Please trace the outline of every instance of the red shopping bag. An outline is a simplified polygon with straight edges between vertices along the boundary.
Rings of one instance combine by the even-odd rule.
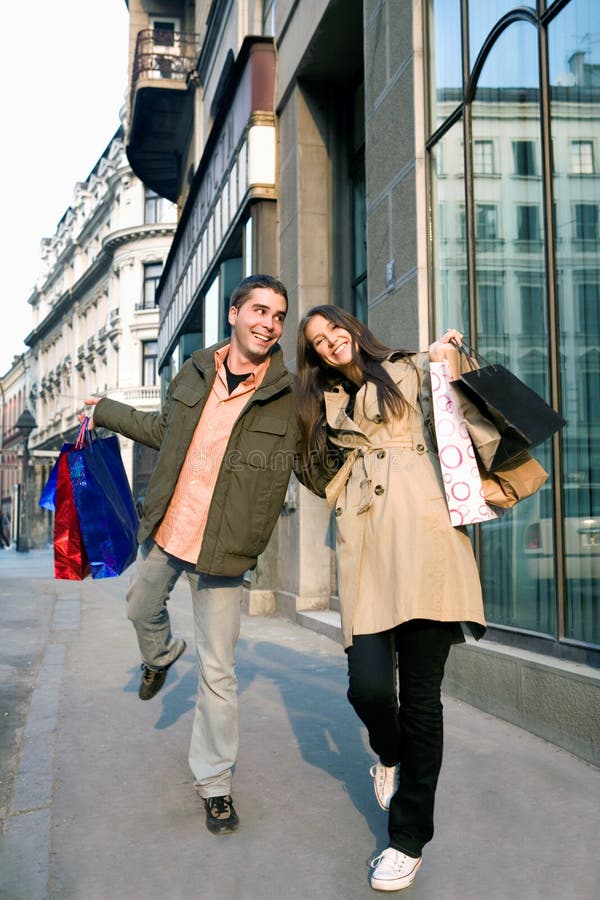
[[[73,496],[73,492],[68,465],[67,452],[61,452],[58,460],[55,505],[54,534],[54,561],[55,579],[83,580],[90,572],[90,568],[85,549],[83,543]]]

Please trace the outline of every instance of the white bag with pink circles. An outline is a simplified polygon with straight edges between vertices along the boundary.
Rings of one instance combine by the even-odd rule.
[[[450,383],[451,377],[448,362],[430,362],[430,369],[433,412],[439,459],[451,523],[455,527],[488,521],[498,518],[497,514],[485,501],[474,448],[470,438],[465,420]]]

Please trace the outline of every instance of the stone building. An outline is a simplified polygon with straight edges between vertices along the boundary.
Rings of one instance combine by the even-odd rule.
[[[23,437],[17,425],[23,412],[28,408],[29,362],[28,354],[15,355],[8,371],[0,377],[0,401],[1,405],[0,424],[0,520],[5,541],[0,541],[0,546],[8,541],[11,546],[15,546],[19,537],[20,509],[23,498],[22,488],[24,473],[28,471],[28,461],[23,458]]]
[[[505,363],[544,395],[569,421],[564,431],[535,452],[552,474],[547,488],[499,522],[473,531],[490,627],[485,641],[453,650],[446,683],[448,690],[597,761],[600,734],[589,727],[596,692],[600,639],[600,553],[598,353],[600,286],[598,251],[600,63],[594,0],[542,0],[535,5],[439,3],[434,0],[269,0],[193,2],[130,0],[130,95],[126,153],[136,175],[150,188],[180,205],[178,226],[159,287],[158,367],[165,386],[191,350],[227,335],[226,310],[232,286],[244,275],[263,270],[279,275],[289,289],[290,309],[282,342],[289,365],[294,367],[296,323],[312,304],[333,302],[356,313],[393,347],[422,348],[449,326],[457,326],[484,355]],[[281,612],[336,634],[336,583],[333,557],[334,527],[323,503],[292,482],[276,534],[250,580],[250,608]]]
[[[175,229],[176,207],[147,187],[132,172],[125,154],[122,127],[118,128],[86,180],[75,186],[73,198],[51,238],[42,240],[41,257],[43,271],[29,300],[32,309],[33,327],[26,340],[30,370],[27,401],[38,425],[29,441],[35,465],[37,495],[63,442],[73,440],[78,428],[77,416],[89,395],[106,396],[133,404],[149,411],[160,407],[160,389],[157,374],[158,308],[156,304],[156,291]],[[120,445],[135,499],[143,497],[153,462],[152,452],[123,438]],[[31,528],[38,544],[44,544],[51,536],[52,514],[38,509]]]

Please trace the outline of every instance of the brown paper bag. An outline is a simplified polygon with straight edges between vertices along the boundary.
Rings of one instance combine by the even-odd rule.
[[[538,462],[526,450],[511,462],[497,469],[493,473],[487,472],[480,464],[480,472],[485,502],[501,508],[509,508],[538,491],[548,478],[548,474]]]

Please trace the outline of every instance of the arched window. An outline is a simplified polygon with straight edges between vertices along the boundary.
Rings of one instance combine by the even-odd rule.
[[[576,551],[592,558],[589,571],[573,564],[573,517],[566,508],[570,487],[575,481],[584,490],[600,482],[600,373],[597,366],[600,335],[600,36],[596,0],[564,0],[518,3],[507,0],[428,0],[429,92],[429,159],[433,332],[438,333],[457,325],[486,358],[504,363],[560,410],[568,424],[555,440],[533,451],[548,471],[562,473],[562,484],[552,479],[544,489],[543,562],[536,566],[527,539],[539,525],[539,500],[526,501],[498,523],[480,528],[478,544],[488,616],[492,624],[551,636],[558,640],[600,644],[600,619],[591,612],[600,607],[600,547]],[[501,557],[506,568],[500,585],[485,570]],[[589,575],[584,592],[576,582]]]

